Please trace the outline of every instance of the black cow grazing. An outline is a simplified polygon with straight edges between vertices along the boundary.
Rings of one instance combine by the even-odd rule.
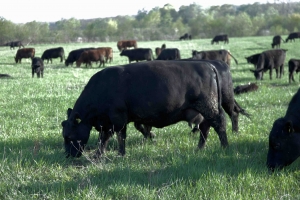
[[[227,50],[221,49],[223,50],[218,50],[200,51],[192,50],[192,58],[195,59],[213,60],[220,60],[228,64],[228,66],[230,66],[231,56],[234,59],[236,64],[238,64],[238,62],[231,53]]]
[[[260,58],[261,53],[256,53],[258,54],[254,54],[250,56],[244,58],[247,60],[247,63],[250,63],[254,65],[255,68],[258,62],[259,56]]]
[[[157,60],[176,60],[181,59],[180,52],[180,50],[176,48],[167,48],[163,50],[162,50],[160,54],[156,59]]]
[[[300,38],[300,32],[292,32],[294,33],[290,33],[286,39],[285,42],[287,43],[290,39],[292,42],[292,39],[295,43],[295,39]]]
[[[164,43],[161,47],[160,49],[160,47],[156,47],[155,49],[156,57],[158,57],[162,50],[163,50],[167,47],[166,46]]]
[[[24,46],[21,41],[12,41],[7,43],[6,42],[5,46],[10,46],[10,49],[14,49],[15,47],[19,47],[19,50],[22,46],[24,49]]]
[[[289,83],[291,83],[291,79],[294,83],[295,82],[294,77],[294,72],[298,73],[300,70],[300,59],[290,59],[288,63],[289,71]]]
[[[221,107],[221,93],[218,73],[214,66],[207,62],[173,61],[153,61],[149,62],[142,62],[106,68],[93,75],[85,87],[75,104],[73,109],[68,109],[68,119],[62,122],[64,142],[66,153],[75,157],[80,157],[89,138],[90,132],[93,126],[100,132],[99,149],[98,155],[103,154],[106,148],[109,139],[116,131],[119,145],[119,154],[125,155],[125,144],[127,124],[131,122],[159,128],[171,125],[183,120],[186,112],[190,111],[196,114],[200,113],[211,125],[215,130],[219,137],[222,147],[228,147],[228,142],[226,132],[226,120],[224,112]],[[199,147],[204,146],[199,141]]]
[[[270,170],[274,170],[276,168],[280,169],[291,164],[294,161],[300,156],[300,89],[298,89],[297,93],[293,96],[288,106],[285,116],[276,120],[273,124],[269,137],[269,149],[267,157],[267,165]]]
[[[271,45],[273,49],[275,47],[280,48],[281,41],[283,41],[284,43],[284,41],[280,35],[277,35],[273,37],[273,41]]]
[[[50,59],[51,63],[52,65],[52,58],[60,58],[60,62],[63,62],[64,58],[65,60],[65,55],[63,47],[56,47],[58,48],[53,48],[45,50],[42,55],[41,58],[43,61],[46,60],[47,60],[47,65]]]
[[[66,60],[65,61],[65,65],[68,66],[71,64],[71,67],[75,61],[76,62],[79,58],[82,52],[89,50],[92,50],[96,48],[91,47],[89,48],[84,48],[73,50],[70,52]]]
[[[274,50],[270,50],[262,52],[260,56],[255,70],[251,70],[249,71],[253,72],[256,79],[257,80],[262,80],[263,78],[263,73],[267,71],[268,70],[270,70],[270,78],[272,81],[272,70],[275,69],[276,73],[276,78],[281,78],[281,77],[284,73],[284,63],[286,56],[286,51],[288,50],[282,49],[278,49]]]
[[[31,63],[32,71],[32,78],[34,78],[34,73],[36,73],[38,78],[40,78],[40,75],[43,79],[44,65],[43,59],[42,59],[38,57],[34,57],[33,59],[32,57],[32,65]]]
[[[217,43],[218,45],[220,41],[224,41],[224,44],[229,43],[228,35],[227,34],[223,34],[221,35],[216,35],[211,42],[211,44]]]
[[[255,91],[258,89],[258,85],[254,83],[248,83],[250,84],[243,85],[239,85],[234,88],[234,94],[239,94],[246,93],[250,92]]]
[[[179,40],[185,40],[190,39],[191,41],[192,37],[192,36],[187,33],[184,34],[184,35],[179,38]]]
[[[153,60],[153,56],[152,49],[148,48],[135,48],[137,49],[123,50],[122,50],[121,54],[120,52],[120,56],[127,56],[129,60],[129,63],[133,62],[131,61],[136,61],[136,62],[145,60],[149,61]]]

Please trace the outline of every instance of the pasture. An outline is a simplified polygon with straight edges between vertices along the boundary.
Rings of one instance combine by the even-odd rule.
[[[287,63],[290,58],[300,58],[300,40],[281,44],[281,48],[288,49],[285,65],[285,71],[283,79],[276,79],[273,71],[273,80],[269,80],[269,72],[265,73],[263,81],[258,81],[259,89],[255,92],[235,96],[238,103],[252,115],[251,120],[241,115],[239,119],[240,132],[231,133],[231,123],[227,115],[227,130],[229,149],[222,149],[216,133],[211,128],[206,147],[202,150],[197,149],[199,134],[190,134],[191,129],[183,122],[161,129],[153,128],[156,137],[153,141],[147,140],[130,124],[127,130],[126,153],[124,157],[117,156],[117,140],[115,136],[110,140],[107,153],[101,161],[94,160],[89,157],[96,151],[98,133],[93,129],[88,145],[89,149],[79,158],[65,158],[63,144],[61,122],[66,119],[66,110],[72,107],[91,76],[101,69],[94,63],[92,68],[81,66],[81,68],[67,67],[57,59],[53,59],[53,63],[45,64],[44,79],[31,78],[31,60],[22,59],[22,64],[16,64],[14,59],[17,49],[11,50],[7,47],[0,47],[0,73],[10,74],[13,78],[0,79],[0,159],[0,199],[300,199],[300,166],[299,159],[291,165],[280,171],[276,171],[272,174],[267,170],[266,163],[268,147],[268,136],[275,119],[284,115],[290,100],[300,86],[299,74],[295,75],[296,83],[288,84],[288,68]],[[253,69],[253,65],[246,63],[245,57],[271,48],[272,36],[263,37],[229,38],[229,44],[210,45],[211,39],[184,41],[160,41],[138,42],[138,47],[155,48],[165,43],[167,48],[176,47],[180,50],[182,59],[191,57],[191,50],[228,49],[238,61],[238,66],[232,60],[231,69],[234,86],[256,81],[249,69]],[[129,63],[127,57],[120,57],[115,42],[107,43],[46,44],[27,46],[36,48],[36,56],[41,56],[45,49],[63,46],[67,57],[70,51],[78,48],[105,46],[114,48],[113,62],[104,67]]]

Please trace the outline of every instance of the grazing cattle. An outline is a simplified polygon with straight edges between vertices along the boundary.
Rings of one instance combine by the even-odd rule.
[[[294,72],[298,73],[300,70],[300,59],[290,59],[288,63],[289,71],[289,83],[291,83],[291,79],[294,83],[295,82],[294,77]]]
[[[108,63],[108,59],[110,64],[113,59],[113,49],[110,47],[100,47],[96,49],[104,49],[105,53],[105,62]]]
[[[71,64],[71,67],[75,61],[76,62],[79,58],[82,52],[89,50],[96,49],[92,47],[89,48],[84,48],[73,50],[70,52],[66,60],[65,61],[65,65],[67,66]]]
[[[300,156],[300,89],[298,89],[297,93],[293,96],[288,106],[285,116],[274,121],[269,137],[269,148],[267,158],[267,165],[269,169],[273,171],[276,167],[280,169],[291,164],[293,162]]]
[[[64,51],[63,47],[56,47],[58,48],[53,48],[45,50],[42,55],[41,58],[43,61],[46,60],[47,60],[47,65],[50,59],[51,63],[52,65],[52,58],[60,58],[60,62],[63,62],[63,60],[65,57]]]
[[[234,90],[234,94],[238,94],[247,93],[252,91],[256,91],[258,89],[258,85],[254,83],[250,83],[245,85],[240,85],[236,86]]]
[[[215,130],[219,137],[222,147],[228,147],[226,131],[226,124],[224,112],[221,107],[221,93],[218,73],[214,66],[207,62],[173,61],[153,61],[149,62],[142,62],[107,68],[100,71],[93,75],[85,87],[75,104],[73,109],[68,108],[68,119],[62,122],[64,143],[67,156],[80,157],[89,138],[90,132],[93,126],[100,132],[99,148],[98,155],[103,154],[109,139],[115,131],[117,133],[119,148],[119,154],[125,155],[125,144],[127,124],[130,122],[161,128],[178,122],[184,120],[183,116],[187,111],[192,111],[196,114],[200,113],[211,125]],[[199,147],[204,146],[199,141]]]
[[[135,40],[121,40],[123,41],[118,41],[117,44],[117,49],[118,47],[119,51],[126,50],[128,48],[132,48],[130,47],[137,48],[137,41]]]
[[[179,40],[185,40],[190,39],[191,41],[192,37],[192,36],[187,33],[184,34],[184,35],[179,38]]]
[[[263,78],[263,73],[267,71],[268,70],[270,70],[270,78],[272,81],[272,70],[275,69],[276,73],[276,78],[281,78],[281,77],[284,73],[284,63],[286,56],[286,51],[288,50],[282,49],[278,49],[274,50],[263,51],[259,57],[257,65],[255,70],[251,70],[249,71],[253,72],[256,79],[257,80],[262,80]]]
[[[163,50],[167,47],[166,46],[164,43],[161,47],[160,49],[160,47],[156,47],[155,49],[156,57],[158,57],[162,50]]]
[[[33,59],[32,57],[32,65],[31,63],[32,71],[32,78],[34,78],[34,73],[36,73],[38,78],[40,78],[40,75],[43,79],[44,65],[43,59],[42,59],[38,57],[34,57]]]
[[[250,56],[244,58],[247,60],[247,63],[250,63],[254,65],[255,68],[258,62],[259,56],[260,58],[261,53],[256,53],[258,54],[254,54]]]
[[[129,60],[129,63],[133,62],[131,61],[136,61],[136,62],[145,60],[149,61],[153,60],[153,54],[151,49],[149,48],[138,48],[134,49],[128,50],[123,50],[120,54],[120,56],[127,56]]]
[[[10,49],[14,49],[14,47],[19,47],[19,50],[22,46],[24,49],[24,46],[21,41],[12,41],[7,43],[6,42],[5,46],[10,46]]]
[[[228,64],[229,67],[230,65],[231,56],[234,59],[236,64],[238,64],[238,62],[228,50],[218,50],[200,51],[192,50],[192,58],[195,59],[213,60],[220,60]]]
[[[208,60],[206,61],[202,60],[183,59],[177,61],[179,62],[183,61],[198,62],[209,63],[217,69],[220,78],[219,79],[222,98],[222,106],[225,111],[229,116],[231,120],[232,124],[232,130],[237,133],[239,129],[238,122],[239,113],[240,113],[250,118],[250,115],[238,104],[234,98],[233,87],[232,79],[229,66],[225,63],[221,61],[215,60]],[[205,142],[209,133],[210,125],[208,121],[200,114],[193,110],[188,110],[182,114],[182,118],[189,123],[190,128],[192,123],[196,125],[191,132],[197,132],[200,128],[201,134],[201,144],[200,148],[204,147]],[[135,123],[135,128],[141,132],[145,138],[153,138],[154,134],[151,132],[152,126],[146,126],[142,124]]]
[[[33,58],[35,55],[35,49],[33,48],[25,48],[21,49],[18,49],[18,50],[15,57],[15,62],[17,63],[21,63],[22,58]]]
[[[290,33],[286,39],[285,42],[287,43],[290,39],[292,42],[292,39],[295,43],[295,39],[300,38],[300,32],[292,32],[294,33]]]
[[[226,34],[222,34],[224,35],[216,35],[211,42],[211,44],[217,43],[218,45],[220,41],[224,41],[224,44],[229,43],[228,35]]]
[[[277,35],[273,37],[273,41],[271,45],[273,49],[275,47],[280,48],[281,40],[284,42],[284,41],[281,37],[280,35]]]
[[[85,63],[87,68],[87,63],[91,68],[92,66],[91,62],[96,62],[100,61],[99,67],[101,67],[102,64],[104,68],[106,53],[106,49],[98,48],[90,50],[89,50],[82,52],[80,56],[76,62],[76,66],[79,67],[83,63]]]
[[[175,48],[167,48],[163,50],[162,50],[158,57],[157,56],[156,60],[176,60],[181,59],[180,53],[179,49]]]

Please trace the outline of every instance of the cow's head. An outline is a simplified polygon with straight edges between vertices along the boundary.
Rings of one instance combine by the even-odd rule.
[[[274,123],[271,131],[269,137],[269,149],[267,157],[267,167],[272,171],[277,168],[281,170],[284,166],[288,166],[300,156],[300,133],[295,133],[293,129],[293,123],[290,121],[288,121],[283,118],[278,118]]]
[[[72,109],[69,108],[67,112],[68,117],[69,118],[61,123],[61,124],[63,128],[62,134],[64,139],[65,153],[66,151],[67,157],[70,155],[74,157],[79,157],[81,156],[85,146],[87,144],[92,126],[82,121],[78,113],[72,113]]]
[[[271,45],[273,49],[275,46],[275,44],[273,43]]]
[[[262,68],[263,69],[258,69],[254,70],[250,69],[251,72],[253,72],[256,79],[257,80],[262,80],[263,74],[264,69]]]

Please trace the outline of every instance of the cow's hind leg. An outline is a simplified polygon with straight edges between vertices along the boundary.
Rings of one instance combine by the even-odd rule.
[[[200,126],[200,137],[198,145],[198,148],[201,149],[205,147],[206,141],[209,133],[210,125],[208,121],[204,119],[201,123]]]
[[[110,138],[113,134],[113,130],[111,129],[109,130],[103,130],[99,132],[99,140],[98,138],[99,145],[96,155],[97,157],[101,157],[101,155],[105,153],[108,142]]]
[[[152,127],[150,126],[140,124],[135,122],[134,124],[135,128],[143,134],[145,139],[149,138],[151,139],[155,137],[155,134],[151,132]]]

